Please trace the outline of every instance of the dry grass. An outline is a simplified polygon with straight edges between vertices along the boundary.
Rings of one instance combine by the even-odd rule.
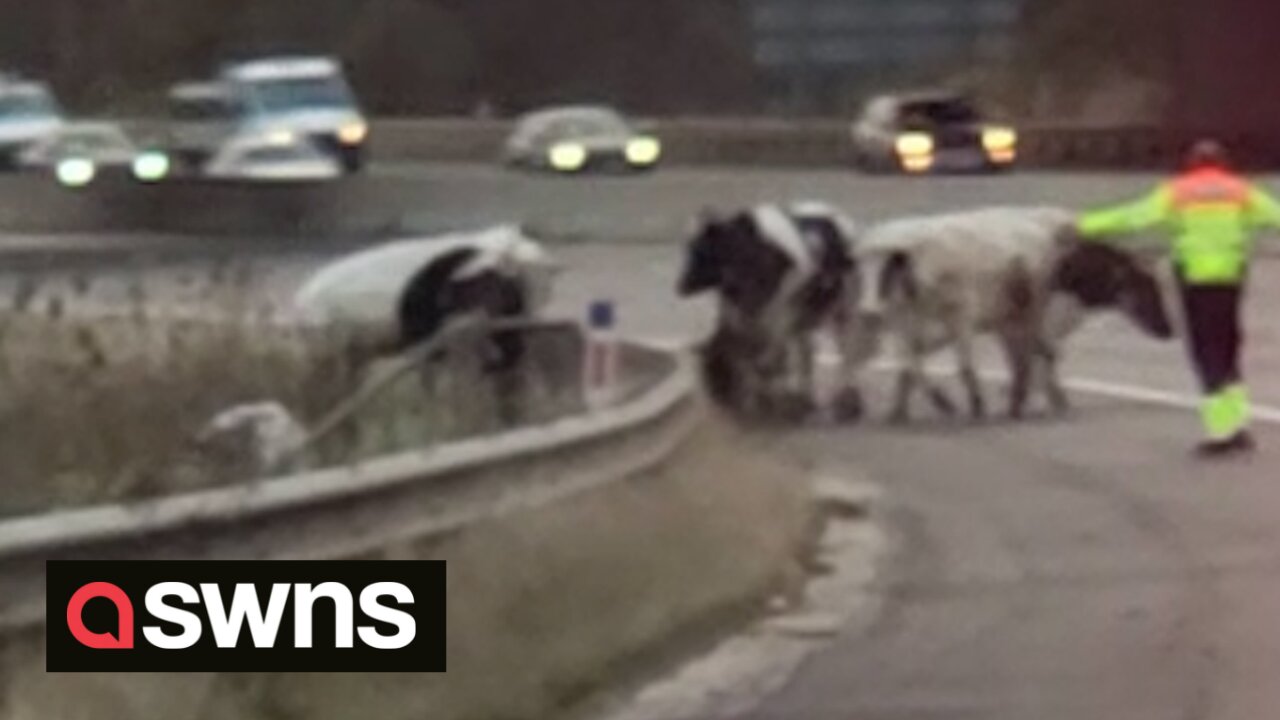
[[[356,377],[338,342],[325,338],[283,333],[244,323],[202,323],[149,317],[81,319],[29,312],[0,314],[0,464],[6,471],[0,494],[0,515],[30,512],[45,508],[143,496],[225,482],[245,469],[238,459],[213,457],[194,445],[193,438],[214,413],[237,403],[276,399],[301,418],[315,417],[351,391]]]
[[[252,272],[222,265],[213,267],[208,278],[185,281],[205,288],[195,296],[202,319],[192,319],[189,312],[166,312],[164,300],[152,297],[141,278],[124,288],[125,303],[108,313],[93,303],[94,278],[80,275],[56,287],[29,276],[17,284],[7,308],[0,309],[0,466],[5,470],[0,487],[0,517],[89,503],[145,497],[251,479],[257,471],[244,449],[216,452],[193,441],[212,416],[233,405],[269,400],[279,402],[306,426],[313,426],[355,391],[373,369],[365,340],[340,333],[284,328],[273,322],[274,308],[253,304]],[[576,386],[576,370],[568,368],[568,379],[535,372],[520,394],[460,362],[433,362],[428,371],[411,371],[381,388],[365,405],[313,445],[292,469],[351,462],[376,455],[555,417],[578,409],[575,399],[558,391]],[[531,353],[563,368],[576,351],[561,333],[530,341]]]

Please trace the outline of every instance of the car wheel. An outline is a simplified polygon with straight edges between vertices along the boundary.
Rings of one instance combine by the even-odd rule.
[[[365,155],[363,147],[359,146],[342,148],[339,154],[339,160],[344,174],[357,174],[364,168],[365,162]]]

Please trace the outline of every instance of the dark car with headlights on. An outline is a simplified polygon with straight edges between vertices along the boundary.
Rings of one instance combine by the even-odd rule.
[[[661,146],[658,139],[637,130],[617,111],[607,107],[593,106],[569,106],[542,110],[523,115],[504,145],[503,160],[508,166],[567,174],[593,171],[608,172],[633,172],[650,170],[656,167],[661,157]]]
[[[879,96],[871,99],[851,130],[856,160],[859,167],[868,172],[904,172],[908,173],[1000,171],[1012,167],[1017,158],[1017,134],[1013,128],[986,120],[975,104],[962,95],[943,91]]]

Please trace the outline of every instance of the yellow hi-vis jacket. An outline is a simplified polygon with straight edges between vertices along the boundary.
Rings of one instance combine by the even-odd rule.
[[[1254,232],[1264,227],[1280,228],[1280,203],[1268,193],[1233,174],[1217,167],[1191,171],[1161,185],[1146,197],[1132,203],[1085,213],[1078,221],[1078,231],[1086,238],[1137,232],[1158,226],[1167,227],[1173,238],[1173,257],[1184,281],[1190,284],[1229,285],[1242,283],[1247,272]]]

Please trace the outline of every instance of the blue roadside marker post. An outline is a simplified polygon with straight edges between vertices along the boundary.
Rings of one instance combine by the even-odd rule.
[[[589,304],[587,316],[587,332],[586,357],[584,365],[584,395],[589,408],[596,408],[607,405],[613,401],[617,390],[619,366],[619,350],[616,326],[616,307],[612,300],[596,300]]]

